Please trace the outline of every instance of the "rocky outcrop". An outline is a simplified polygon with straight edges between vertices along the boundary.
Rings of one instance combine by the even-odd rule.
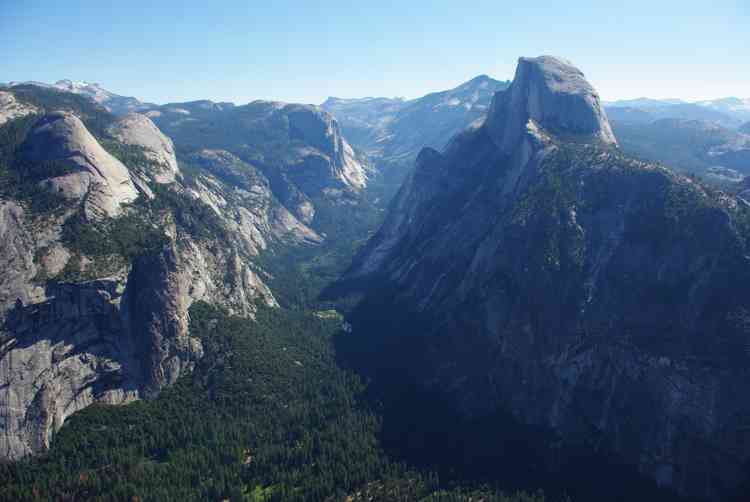
[[[0,457],[14,459],[49,448],[51,438],[69,416],[93,403],[121,404],[157,393],[163,386],[171,384],[202,355],[201,342],[188,336],[185,284],[179,280],[173,250],[167,249],[161,255],[137,261],[126,275],[73,284],[49,284],[43,301],[26,305],[20,298],[8,313],[0,335]]]
[[[333,114],[341,124],[345,135],[356,147],[364,151],[377,162],[391,163],[403,160],[411,165],[421,149],[427,146],[441,150],[452,137],[475,121],[481,119],[486,115],[495,92],[507,87],[508,83],[495,80],[485,75],[480,75],[452,89],[433,93],[411,100],[396,98],[328,99],[320,107]]]
[[[40,179],[41,186],[68,199],[83,203],[88,218],[95,219],[115,216],[120,213],[122,204],[134,201],[138,193],[131,179],[129,171],[121,162],[104,150],[83,124],[80,119],[70,112],[53,112],[46,115],[36,123],[22,147],[24,160],[34,167],[34,172],[27,174]]]
[[[269,237],[298,244],[317,244],[323,241],[318,234],[295,217],[276,197],[271,189],[271,184],[262,172],[234,155],[226,151],[204,149],[190,156],[190,160],[205,170],[202,194],[194,191],[195,197],[218,201],[214,205],[218,214],[223,215],[232,234],[240,237],[245,243],[247,252],[251,255],[256,255],[261,251],[267,249]],[[303,204],[308,200],[300,196]],[[288,196],[285,202],[289,202],[292,197]],[[304,210],[296,208],[304,214]]]
[[[36,183],[82,205],[84,216],[68,228],[69,218],[80,218],[77,205],[60,204],[52,211],[33,209],[13,191],[3,192],[0,202],[0,374],[0,458],[13,459],[45,451],[55,433],[70,415],[94,403],[123,404],[139,398],[152,398],[191,368],[202,353],[201,343],[188,334],[188,308],[197,299],[223,306],[231,314],[253,317],[259,304],[277,308],[277,300],[266,283],[270,277],[258,263],[258,256],[278,245],[318,245],[323,239],[293,215],[274,195],[269,181],[261,171],[224,150],[200,150],[188,159],[193,168],[189,177],[174,177],[179,172],[172,143],[144,116],[130,115],[117,120],[79,99],[81,117],[96,116],[110,127],[96,129],[111,150],[124,154],[125,165],[107,152],[73,112],[52,112],[36,122],[14,155],[11,166],[23,170],[24,183]],[[129,252],[90,241],[98,234],[103,239],[116,237],[131,247]],[[138,244],[140,230],[164,240],[165,245]],[[135,184],[149,199],[130,205],[137,195]],[[113,235],[124,217],[123,235]],[[32,99],[37,90],[32,86],[25,91]],[[65,103],[66,96],[47,96]]]
[[[596,92],[586,80],[582,72],[566,61],[548,55],[535,58],[520,58],[513,83],[507,91],[496,94],[489,112],[486,127],[503,152],[508,153],[514,149],[530,122],[546,131],[564,135],[566,140],[577,139],[589,140],[594,139],[613,146],[617,143]]]
[[[0,275],[0,324],[8,309],[12,308],[17,298],[26,303],[39,300],[44,297],[43,291],[31,282],[37,271],[33,254],[35,240],[24,223],[25,217],[23,208],[17,203],[13,201],[0,201],[0,267],[3,271]]]
[[[175,181],[175,177],[179,170],[172,141],[159,130],[147,116],[135,113],[130,113],[108,128],[108,132],[121,143],[141,148],[145,156],[151,163],[152,171],[145,174],[158,183],[170,183]]]
[[[14,119],[39,112],[38,108],[32,105],[24,103],[18,101],[12,93],[4,91],[0,91],[0,125]]]
[[[359,197],[367,182],[369,168],[364,159],[354,151],[342,135],[338,124],[331,115],[313,106],[259,100],[242,106],[233,106],[205,101],[166,105],[150,115],[159,128],[172,138],[179,147],[195,151],[205,150],[226,151],[255,167],[268,179],[274,196],[299,220],[309,225],[315,217],[316,204],[335,204]]]
[[[619,151],[595,92],[577,69],[557,58],[520,59],[516,78],[509,90],[496,95],[487,121],[456,136],[443,153],[425,148],[392,206],[385,223],[357,257],[347,277],[350,287],[369,293],[354,319],[354,331],[370,331],[372,339],[356,342],[377,351],[377,347],[398,347],[403,354],[380,354],[389,372],[398,365],[421,385],[442,393],[464,414],[475,416],[506,409],[522,422],[551,429],[565,441],[616,456],[663,485],[686,495],[719,499],[736,487],[750,452],[744,438],[750,403],[740,391],[748,386],[750,269],[746,204],[651,164],[629,159]],[[420,326],[400,330],[366,325],[385,311],[391,316],[423,320]],[[377,304],[377,312],[362,311]]]
[[[338,124],[333,116],[309,105],[287,105],[282,109],[288,118],[292,137],[303,139],[307,146],[297,149],[299,161],[290,167],[289,172],[294,179],[300,181],[300,186],[321,190],[327,185],[328,180],[337,180],[344,186],[359,190],[365,187],[367,180],[366,170],[342,135]],[[321,187],[315,187],[319,182]]]

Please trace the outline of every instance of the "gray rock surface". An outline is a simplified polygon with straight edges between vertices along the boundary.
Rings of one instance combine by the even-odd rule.
[[[370,297],[380,311],[430,320],[428,324],[401,334],[377,328],[371,336],[394,339],[374,345],[409,347],[418,329],[427,334],[404,360],[421,385],[442,392],[466,415],[480,415],[504,408],[524,423],[550,428],[568,442],[617,456],[654,480],[683,494],[720,500],[739,483],[750,449],[744,439],[750,404],[742,391],[748,387],[750,269],[746,204],[662,168],[621,155],[596,95],[579,71],[556,58],[521,59],[512,88],[496,95],[487,123],[457,135],[443,153],[425,148],[380,229],[358,256],[347,277],[351,289],[383,285]]]
[[[48,287],[44,300],[26,305],[21,299],[7,314],[0,337],[0,457],[14,459],[48,448],[52,436],[70,415],[94,403],[122,404],[143,397],[150,397],[165,385],[173,383],[183,371],[189,370],[202,353],[200,342],[188,336],[184,286],[177,273],[174,254],[168,249],[159,257],[135,263],[128,274],[75,284],[55,284]]]
[[[109,133],[121,143],[142,148],[145,156],[152,161],[152,166],[156,169],[146,174],[157,183],[173,183],[179,170],[172,141],[159,130],[147,116],[135,113],[130,113],[120,119],[108,129]]]
[[[496,94],[488,116],[487,127],[502,151],[509,153],[513,149],[531,121],[537,126],[550,133],[563,133],[568,140],[573,138],[596,139],[605,144],[617,144],[597,93],[586,80],[582,72],[565,60],[549,56],[542,56],[535,58],[520,58],[513,83],[506,92]]]
[[[121,162],[104,150],[83,124],[79,118],[69,112],[51,112],[37,122],[23,145],[24,156],[29,163],[50,167],[50,173],[42,173],[43,180],[40,185],[71,200],[83,202],[87,217],[93,219],[99,219],[118,215],[123,204],[131,202],[137,197],[138,193],[131,179],[129,171]]]
[[[172,241],[160,254],[143,256],[126,265],[113,276],[85,282],[41,284],[36,277],[43,268],[51,278],[63,267],[71,255],[59,241],[60,221],[47,222],[51,230],[38,231],[46,223],[26,217],[23,209],[15,202],[4,202],[0,208],[0,261],[8,271],[0,276],[0,457],[12,459],[46,450],[53,435],[70,415],[95,402],[118,404],[156,396],[162,388],[175,382],[202,354],[201,343],[188,334],[188,310],[193,301],[200,300],[222,305],[236,315],[253,316],[256,299],[270,306],[278,305],[260,275],[262,271],[246,258],[257,249],[246,247],[245,240],[250,237],[238,228],[225,243],[196,239],[175,227],[168,216],[164,226]]]
[[[0,91],[0,125],[1,125],[10,120],[35,113],[39,113],[39,110],[34,106],[24,103],[18,102],[12,93],[4,91]]]
[[[314,221],[317,204],[333,205],[359,198],[367,183],[369,167],[363,156],[354,151],[341,133],[338,123],[331,115],[314,106],[258,100],[242,106],[204,101],[165,105],[149,114],[158,127],[173,139],[178,147],[193,151],[210,150],[228,152],[260,171],[268,179],[275,197],[283,205],[303,224],[308,225]]]
[[[204,180],[201,185],[203,189],[194,191],[193,195],[215,208],[216,212],[226,218],[231,232],[243,238],[249,255],[256,255],[268,247],[268,236],[301,244],[316,244],[323,240],[318,234],[299,220],[277,200],[272,191],[269,181],[262,172],[227,151],[204,149],[192,155],[190,160],[205,169]]]
[[[342,135],[338,124],[332,115],[322,112],[315,106],[290,104],[284,107],[283,112],[287,115],[291,129],[297,131],[304,136],[305,140],[313,149],[306,146],[296,149],[300,159],[294,163],[304,166],[320,165],[324,168],[323,172],[305,169],[292,165],[289,171],[294,177],[303,180],[302,187],[308,186],[314,178],[319,177],[323,180],[330,179],[338,180],[342,185],[357,190],[363,189],[367,182],[367,175],[366,170]]]
[[[190,178],[174,177],[177,168],[172,143],[144,116],[126,115],[107,130],[118,144],[107,145],[122,151],[131,145],[142,149],[150,163],[144,173],[133,171],[105,151],[73,112],[53,112],[35,123],[19,151],[27,175],[84,205],[84,223],[102,229],[114,223],[113,218],[138,217],[148,210],[149,224],[163,230],[167,243],[163,249],[138,255],[85,256],[83,249],[62,238],[64,223],[80,209],[63,205],[53,212],[32,213],[25,199],[15,200],[10,192],[0,202],[0,360],[0,459],[14,459],[44,451],[67,417],[93,403],[123,404],[135,399],[152,398],[191,368],[202,353],[201,343],[188,334],[188,308],[197,299],[220,305],[233,314],[252,317],[260,303],[277,308],[276,299],[266,283],[270,277],[258,263],[258,256],[276,246],[318,245],[323,238],[295,217],[275,196],[265,174],[225,150],[201,150],[189,159],[194,168]],[[158,208],[127,205],[137,193],[133,182],[151,198],[164,197]],[[315,155],[346,155],[346,151],[333,149]],[[157,190],[155,183],[170,182]],[[329,141],[324,131],[319,141]]]
[[[43,298],[43,291],[32,283],[32,278],[36,275],[37,268],[34,262],[34,253],[35,239],[25,224],[25,214],[23,208],[17,203],[13,201],[0,201],[0,269],[4,272],[0,273],[0,323],[6,311],[13,306],[15,301],[20,298],[25,304]]]

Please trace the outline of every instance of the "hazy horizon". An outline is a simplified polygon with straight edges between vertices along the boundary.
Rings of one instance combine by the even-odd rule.
[[[581,68],[605,101],[648,98],[694,101],[731,97],[750,98],[750,65],[743,64],[749,42],[750,8],[738,1],[722,1],[710,6],[699,2],[633,2],[625,6],[602,6],[594,2],[562,7],[538,3],[511,8],[481,1],[469,8],[444,2],[395,6],[355,6],[342,2],[328,2],[323,9],[296,2],[278,2],[271,6],[251,6],[239,1],[222,2],[221,7],[194,2],[164,2],[154,5],[138,0],[112,7],[84,0],[74,0],[64,5],[46,2],[0,6],[0,42],[10,55],[0,71],[0,82],[33,80],[51,83],[63,79],[94,82],[115,93],[154,103],[180,102],[207,99],[243,104],[258,99],[321,104],[326,98],[401,97],[409,99],[454,87],[483,73],[499,80],[512,79],[518,57],[548,54],[566,58]]]

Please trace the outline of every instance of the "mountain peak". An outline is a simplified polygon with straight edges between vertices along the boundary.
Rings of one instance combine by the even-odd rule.
[[[475,84],[494,80],[489,75],[485,74],[481,74],[474,77],[465,83],[464,85],[469,84]]]
[[[617,143],[599,99],[599,95],[580,70],[567,60],[551,56],[542,56],[534,58],[520,57],[513,82],[508,90],[495,94],[487,123],[494,139],[504,151],[509,152],[516,146],[530,121],[550,134],[613,145]]]

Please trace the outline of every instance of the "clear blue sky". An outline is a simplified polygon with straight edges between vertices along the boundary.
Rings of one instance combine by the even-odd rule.
[[[160,103],[204,98],[242,103],[258,98],[318,103],[327,97],[398,96],[414,97],[454,86],[483,72],[499,79],[512,78],[517,57],[544,54],[560,55],[578,64],[606,100],[644,96],[700,99],[732,95],[750,98],[750,1],[639,0],[608,2],[483,1],[306,1],[262,0],[209,1],[131,0],[118,2],[73,0],[0,0],[0,82],[15,80],[54,81],[65,78],[98,82],[114,92]]]

